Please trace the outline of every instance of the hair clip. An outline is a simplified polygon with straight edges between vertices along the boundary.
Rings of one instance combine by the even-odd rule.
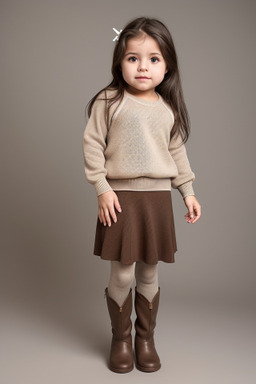
[[[119,37],[119,35],[122,31],[122,28],[119,32],[116,28],[112,28],[115,32],[117,35],[113,40],[114,41],[118,41]]]

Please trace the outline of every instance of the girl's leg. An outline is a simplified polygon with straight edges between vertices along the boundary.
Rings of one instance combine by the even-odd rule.
[[[131,286],[133,282],[134,278],[135,262],[131,265],[125,265],[118,261],[111,261],[111,269],[109,282],[108,289],[109,296],[121,307],[123,304],[129,293]]]
[[[158,291],[158,264],[154,265],[147,264],[143,262],[137,262],[136,265],[135,272],[137,291],[145,297],[147,298],[147,300],[151,302],[154,297]]]

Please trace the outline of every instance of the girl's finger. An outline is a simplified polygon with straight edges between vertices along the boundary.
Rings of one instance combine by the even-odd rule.
[[[98,217],[101,224],[102,222],[101,212],[99,208],[98,211]]]
[[[122,211],[121,206],[119,202],[117,195],[114,201],[114,205],[115,207],[118,211],[119,212],[121,213]]]
[[[105,210],[101,209],[101,219],[104,226],[106,226],[106,221],[104,213],[104,211]]]
[[[109,211],[106,207],[104,211],[106,221],[109,227],[111,226],[111,220],[109,215]]]
[[[117,221],[117,217],[114,209],[113,208],[109,211],[112,217],[114,222],[116,223]]]

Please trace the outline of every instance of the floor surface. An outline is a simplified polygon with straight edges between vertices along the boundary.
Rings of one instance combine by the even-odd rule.
[[[185,300],[170,303],[166,298],[162,296],[155,334],[156,345],[162,362],[162,368],[157,372],[148,374],[140,372],[136,368],[130,373],[121,375],[110,372],[107,366],[107,358],[110,342],[110,325],[105,305],[104,298],[100,297],[103,303],[91,305],[89,309],[84,308],[79,315],[72,309],[54,320],[45,309],[40,312],[40,304],[35,311],[27,306],[11,306],[6,304],[1,307],[0,380],[2,384],[34,384],[105,383],[143,383],[145,379],[150,383],[163,383],[186,384],[252,384],[256,382],[256,313],[248,307],[186,302]]]

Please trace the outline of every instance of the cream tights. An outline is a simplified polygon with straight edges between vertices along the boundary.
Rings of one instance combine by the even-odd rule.
[[[115,300],[120,307],[123,303],[128,295],[133,282],[136,277],[136,281],[137,291],[147,298],[151,302],[158,290],[158,264],[154,265],[147,264],[141,261],[133,263],[132,265],[127,265],[123,264],[118,261],[111,261],[111,267],[109,283],[108,288],[108,292],[111,298]]]

